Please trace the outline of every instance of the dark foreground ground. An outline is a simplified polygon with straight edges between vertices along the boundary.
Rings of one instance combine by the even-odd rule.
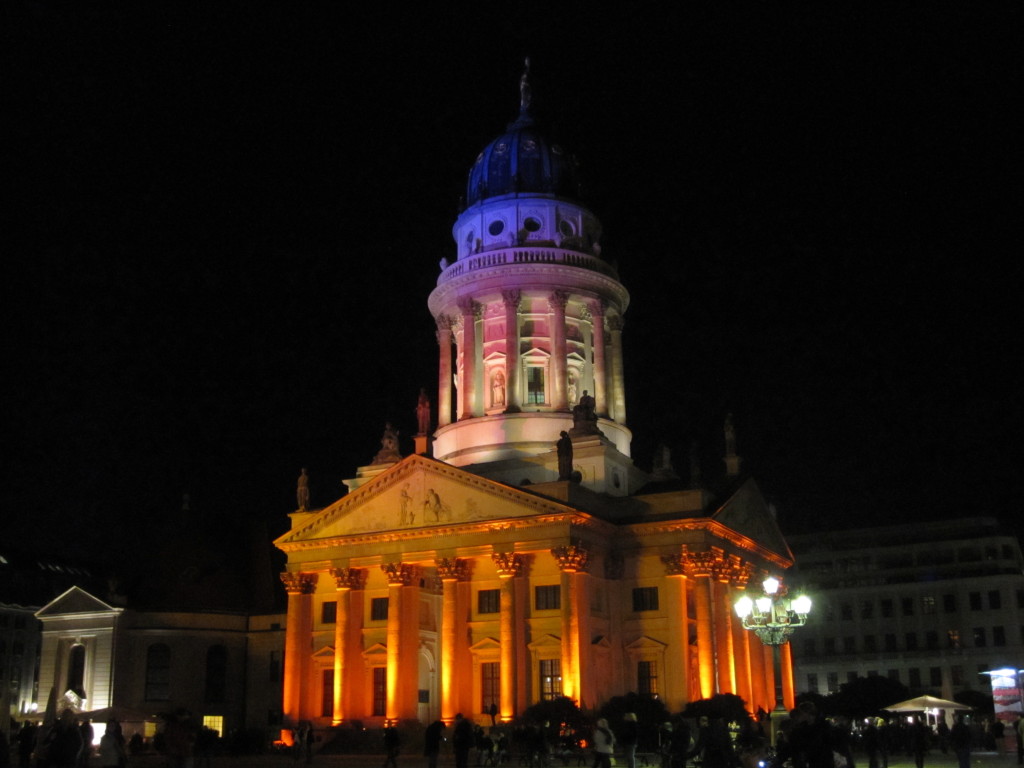
[[[212,768],[298,768],[307,764],[285,753],[259,756],[220,756],[212,758],[209,764]],[[326,754],[313,756],[311,765],[323,768],[382,768],[385,756],[369,754],[349,755]],[[993,752],[977,752],[972,754],[971,768],[1013,768],[1017,765],[1016,754],[997,754]],[[165,758],[157,755],[133,756],[129,763],[129,768],[165,768],[168,764]],[[957,768],[957,761],[952,754],[944,755],[936,752],[928,755],[925,761],[925,768]],[[399,755],[398,768],[427,768],[426,758],[418,755]],[[912,758],[907,756],[890,757],[889,768],[915,768]],[[437,768],[454,768],[454,758],[450,755],[443,755]],[[505,764],[506,768],[521,768],[517,759]],[[853,768],[867,768],[866,760],[858,760]],[[205,764],[197,762],[193,768],[206,768]],[[550,768],[560,768],[561,762],[556,762]],[[621,760],[616,768],[622,768]]]

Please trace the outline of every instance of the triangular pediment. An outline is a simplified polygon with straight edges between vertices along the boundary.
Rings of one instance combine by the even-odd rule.
[[[642,636],[624,646],[628,650],[644,650],[653,649],[662,650],[667,647],[665,644],[647,636]]]
[[[500,642],[495,639],[490,637],[486,637],[469,647],[469,651],[476,653],[498,651],[500,651]]]
[[[314,652],[313,657],[315,659],[333,659],[335,654],[333,646],[326,645]]]
[[[42,619],[73,614],[121,613],[123,609],[112,606],[80,588],[76,586],[69,589],[36,612],[36,617]]]
[[[394,532],[432,531],[439,527],[572,512],[570,507],[476,475],[436,460],[415,455],[408,457],[329,506],[315,513],[275,542],[281,548],[302,543],[349,536],[361,536]]]
[[[528,648],[532,650],[542,649],[540,648],[561,647],[561,639],[549,634],[545,634],[527,645]]]
[[[362,656],[366,658],[384,656],[386,657],[387,653],[387,647],[380,643],[375,643],[363,651]]]
[[[774,516],[758,487],[752,478],[745,481],[739,488],[712,516],[715,521],[757,542],[760,546],[792,561],[793,556],[778,526]]]

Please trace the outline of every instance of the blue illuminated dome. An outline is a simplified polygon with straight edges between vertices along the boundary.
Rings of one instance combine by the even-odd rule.
[[[466,197],[466,208],[486,200],[512,195],[546,195],[577,200],[579,196],[576,159],[555,143],[537,127],[531,109],[531,99],[527,68],[520,81],[521,103],[519,116],[505,131],[486,146],[477,158],[469,173]]]

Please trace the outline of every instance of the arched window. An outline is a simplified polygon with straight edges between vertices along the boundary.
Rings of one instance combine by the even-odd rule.
[[[206,659],[205,702],[225,702],[227,679],[227,649],[221,645],[215,645],[208,648]]]
[[[77,644],[72,646],[69,652],[68,665],[67,690],[72,691],[81,698],[86,698],[84,687],[86,652],[85,646],[81,644]]]
[[[149,646],[146,659],[145,694],[145,701],[170,701],[170,665],[171,655],[169,646],[160,643]]]

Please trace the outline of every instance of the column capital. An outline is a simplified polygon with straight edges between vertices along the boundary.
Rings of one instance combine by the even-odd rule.
[[[589,552],[585,549],[576,545],[568,545],[553,548],[550,550],[552,555],[558,563],[560,569],[565,573],[587,572],[589,564]]]
[[[564,310],[568,304],[569,294],[565,291],[555,290],[548,297],[549,308],[553,311],[559,309]]]
[[[523,568],[523,559],[521,555],[517,553],[501,552],[494,552],[491,556],[498,572],[499,578],[507,579],[519,576]]]
[[[607,307],[607,302],[601,298],[596,300],[590,301],[585,304],[586,309],[593,318],[603,318]]]
[[[366,569],[358,568],[333,568],[328,571],[335,580],[337,590],[342,591],[354,589],[363,589],[367,578],[367,573]]]
[[[686,571],[686,575],[690,577],[705,577],[714,578],[723,554],[714,548],[698,552],[691,552],[687,546],[683,544],[681,556]]]
[[[518,310],[521,302],[521,291],[517,289],[511,289],[509,290],[503,290],[501,293],[503,303],[505,307]]]
[[[311,594],[315,591],[318,579],[318,573],[284,572],[279,575],[289,595]]]
[[[420,572],[417,565],[405,563],[385,563],[380,566],[388,581],[389,586],[412,586],[417,581]]]
[[[737,556],[732,556],[730,566],[730,584],[737,589],[745,589],[747,584],[754,574],[756,569],[753,563],[743,560]]]
[[[450,316],[443,314],[439,314],[435,319],[438,331],[451,331],[453,326],[453,320]]]
[[[468,564],[466,560],[458,558],[436,558],[435,563],[439,577],[443,582],[452,581],[465,581],[468,577]]]
[[[471,297],[463,297],[457,300],[457,305],[463,317],[472,317],[475,319],[479,319],[483,307]]]
[[[661,559],[665,567],[666,576],[679,576],[686,578],[689,574],[689,569],[687,561],[683,554],[663,555]]]

